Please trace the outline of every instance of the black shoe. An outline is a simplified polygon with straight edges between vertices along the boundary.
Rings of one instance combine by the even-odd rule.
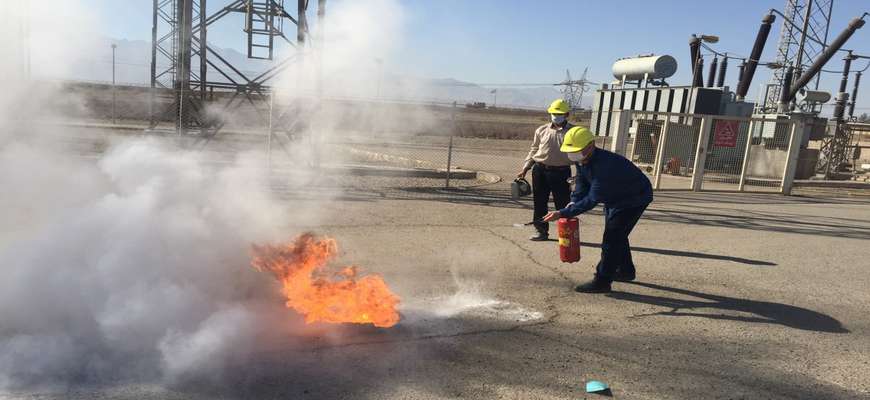
[[[636,276],[636,275],[635,271],[627,272],[621,270],[617,270],[615,275],[613,279],[614,281],[625,282],[629,282],[635,280]]]
[[[534,241],[546,241],[550,238],[548,238],[548,234],[544,233],[537,233],[539,234],[530,237],[529,240]]]
[[[574,290],[581,293],[607,293],[611,292],[611,284],[606,282],[595,280],[594,279],[590,281],[577,286],[576,286]]]

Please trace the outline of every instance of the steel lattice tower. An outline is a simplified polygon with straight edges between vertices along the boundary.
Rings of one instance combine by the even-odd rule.
[[[778,45],[775,62],[783,67],[775,70],[769,83],[761,95],[762,102],[758,105],[762,112],[774,112],[779,102],[779,98],[783,85],[791,86],[791,82],[784,82],[787,66],[791,65],[795,67],[794,81],[798,79],[802,72],[806,70],[818,57],[824,51],[828,38],[831,15],[833,7],[833,0],[786,0],[785,8],[783,13],[787,20],[783,22]],[[815,85],[817,90],[819,81],[817,76]]]
[[[256,76],[243,72],[215,50],[206,38],[209,26],[233,13],[244,14],[243,34],[247,36],[247,58],[273,60],[275,55],[276,42],[282,42],[301,51],[309,34],[307,19],[308,0],[297,0],[296,10],[286,10],[283,0],[216,0],[229,3],[209,15],[206,0],[153,0],[151,83],[151,126],[155,126],[161,121],[173,121],[178,132],[197,130],[204,134],[216,132],[221,126],[221,122],[209,119],[204,111],[204,105],[210,92],[215,90],[233,92],[232,98],[222,107],[226,110],[246,99],[252,104],[256,101],[263,102],[270,88],[267,84],[296,59],[292,55],[276,62],[268,69]],[[296,26],[296,38],[288,38],[284,31],[285,20]],[[171,96],[171,105],[168,109],[157,105],[156,96]],[[318,0],[318,15],[321,15],[325,0]]]
[[[579,80],[572,80],[570,70],[566,70],[566,80],[555,85],[562,86],[561,91],[563,98],[569,105],[572,111],[579,110],[582,106],[582,101],[585,94],[589,89],[589,85],[594,83],[587,80],[588,68],[587,66]]]

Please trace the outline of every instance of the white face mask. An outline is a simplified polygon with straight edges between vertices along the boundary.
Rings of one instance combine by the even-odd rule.
[[[585,158],[581,150],[577,152],[574,152],[566,153],[567,156],[571,161],[576,162],[582,162]]]
[[[551,120],[553,124],[560,125],[566,122],[567,118],[565,115],[559,114],[551,114]]]

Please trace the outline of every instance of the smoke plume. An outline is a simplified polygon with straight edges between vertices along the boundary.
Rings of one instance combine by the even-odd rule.
[[[229,164],[216,164],[203,152],[188,151],[158,138],[110,139],[108,148],[95,161],[56,144],[75,139],[76,130],[43,124],[48,120],[62,120],[65,116],[46,110],[43,104],[55,98],[72,96],[46,84],[36,91],[31,76],[51,76],[47,68],[62,68],[93,49],[73,40],[85,26],[93,26],[94,15],[81,15],[90,7],[75,0],[44,5],[27,2],[25,7],[4,7],[3,38],[1,54],[23,54],[29,43],[40,51],[26,58],[41,67],[28,69],[23,57],[3,57],[0,66],[5,91],[0,92],[0,181],[5,193],[0,198],[0,388],[54,385],[121,379],[176,379],[191,375],[219,376],[222,366],[248,357],[266,328],[292,329],[301,320],[285,308],[274,279],[250,268],[250,243],[290,239],[296,233],[288,221],[297,216],[306,223],[317,222],[317,213],[302,206],[277,202],[269,193],[262,152],[237,154]],[[386,42],[398,25],[383,24],[385,15],[399,15],[400,8],[393,1],[376,0],[369,9],[357,2],[334,2],[336,38],[323,61],[328,75],[351,70],[366,49]],[[321,135],[329,135],[341,127],[312,123]],[[288,71],[282,82],[297,82],[298,69]],[[323,113],[310,116],[311,120],[330,121]],[[368,21],[366,26],[346,25],[352,21]],[[29,35],[21,35],[21,27],[29,24]]]

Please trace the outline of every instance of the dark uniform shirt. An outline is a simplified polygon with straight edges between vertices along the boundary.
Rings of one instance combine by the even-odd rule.
[[[589,162],[585,164],[576,164],[578,171],[575,182],[575,190],[571,196],[572,204],[559,211],[564,217],[572,217],[590,210],[600,203],[609,208],[625,208],[636,207],[649,204],[653,199],[652,186],[646,175],[631,162],[622,156],[603,149],[596,148],[590,156]]]

